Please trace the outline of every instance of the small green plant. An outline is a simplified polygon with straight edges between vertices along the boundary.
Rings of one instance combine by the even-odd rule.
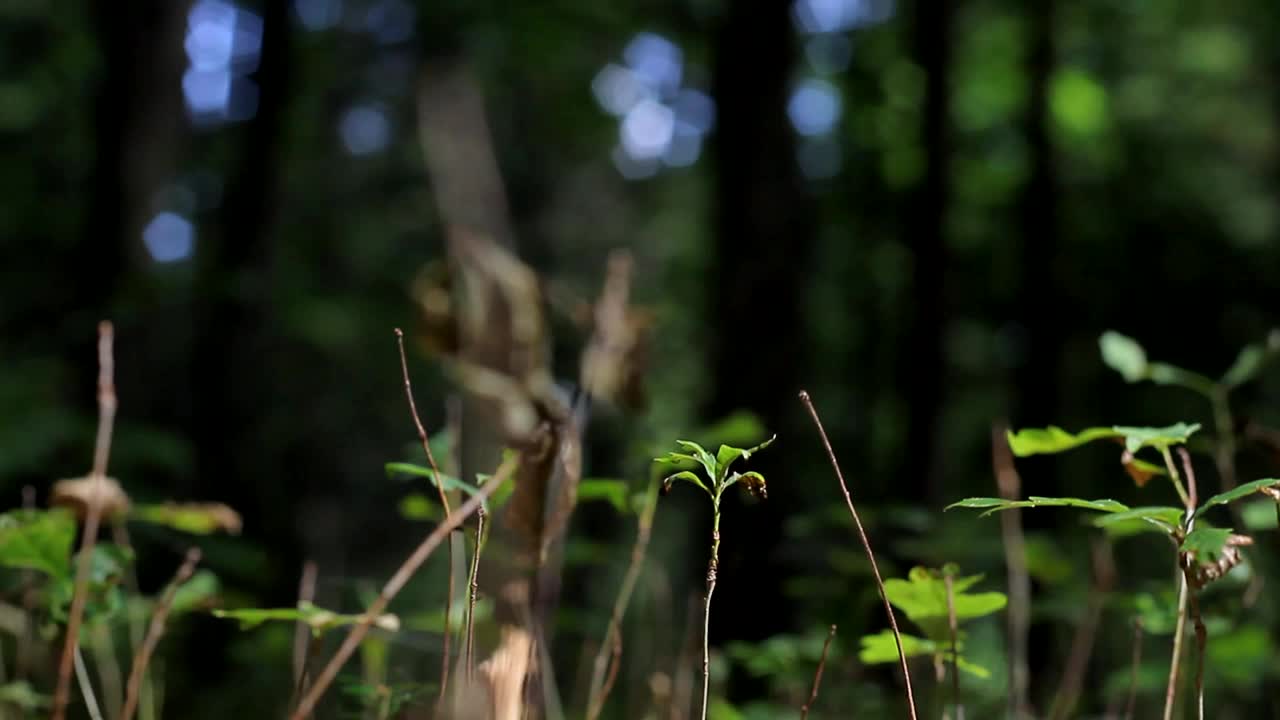
[[[959,670],[984,679],[991,675],[988,669],[965,658],[963,654],[965,635],[958,627],[960,623],[986,616],[1001,610],[1007,605],[1007,596],[1000,592],[968,593],[970,589],[983,579],[982,575],[960,577],[958,565],[948,564],[939,570],[915,566],[905,579],[892,578],[883,582],[887,600],[901,610],[923,632],[923,637],[903,633],[900,639],[903,655],[907,657],[930,657],[941,676],[944,663],[952,665],[953,703],[959,708]],[[890,629],[861,637],[860,661],[867,664],[891,663],[900,661],[898,641]]]
[[[702,654],[703,688],[701,710],[701,719],[706,720],[708,707],[710,662],[708,639],[711,602],[716,584],[720,541],[721,501],[724,492],[740,482],[750,494],[762,498],[767,497],[766,480],[760,473],[753,471],[742,473],[730,470],[737,460],[745,461],[757,452],[767,447],[776,439],[776,435],[756,446],[745,449],[722,445],[714,455],[695,442],[684,440],[676,441],[685,452],[670,452],[654,459],[659,463],[675,466],[701,466],[706,478],[691,470],[680,470],[665,477],[662,482],[662,492],[667,494],[676,481],[686,481],[696,486],[707,494],[713,506],[713,527],[704,603]]]
[[[982,516],[1010,509],[1040,507],[1073,507],[1100,513],[1091,523],[1115,538],[1144,531],[1161,533],[1171,542],[1177,567],[1178,602],[1171,661],[1165,699],[1164,718],[1173,714],[1185,623],[1189,616],[1196,627],[1198,656],[1196,684],[1197,703],[1203,717],[1203,672],[1207,633],[1199,611],[1198,591],[1223,576],[1242,561],[1241,548],[1253,543],[1251,538],[1210,524],[1205,513],[1218,506],[1227,506],[1260,492],[1276,498],[1280,479],[1266,478],[1239,485],[1235,482],[1235,437],[1227,400],[1230,390],[1253,378],[1280,346],[1274,334],[1265,346],[1248,346],[1219,381],[1168,364],[1148,362],[1145,351],[1134,340],[1110,331],[1099,338],[1103,360],[1130,382],[1145,380],[1189,388],[1207,397],[1213,406],[1216,435],[1211,445],[1223,492],[1200,503],[1191,456],[1186,447],[1200,425],[1180,423],[1166,427],[1092,427],[1073,434],[1055,426],[1006,433],[1009,447],[1015,456],[1061,453],[1099,440],[1121,443],[1120,463],[1140,489],[1156,476],[1167,478],[1182,507],[1158,505],[1131,507],[1115,500],[1032,496],[1024,500],[983,497],[968,498],[948,506],[983,510]],[[1160,454],[1157,463],[1137,456],[1145,450]],[[1233,508],[1232,518],[1239,524],[1242,515]],[[1181,463],[1173,461],[1175,448]]]

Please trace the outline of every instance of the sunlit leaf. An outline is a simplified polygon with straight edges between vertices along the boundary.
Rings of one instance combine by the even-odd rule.
[[[628,485],[625,480],[604,478],[587,478],[580,481],[577,493],[579,502],[604,501],[610,503],[618,513],[628,513]]]
[[[400,475],[426,478],[434,488],[439,484],[434,471],[429,468],[409,463],[399,462],[394,462],[385,464],[385,471],[390,479]],[[469,495],[477,494],[480,490],[475,486],[441,472],[440,477],[446,492],[459,490]]]
[[[717,480],[719,479],[717,468],[718,465],[714,456],[697,443],[692,441],[684,440],[677,440],[676,443],[689,452],[703,468],[709,478]]]
[[[776,440],[776,434],[758,445],[745,449],[721,445],[717,452],[716,461],[722,478],[731,465],[739,459],[747,460],[755,453],[767,447]]]
[[[1102,358],[1106,365],[1116,371],[1128,382],[1138,382],[1146,377],[1148,363],[1146,353],[1139,343],[1133,339],[1114,331],[1107,331],[1098,339]]]
[[[860,661],[865,664],[899,662],[899,653],[893,630],[886,629],[876,634],[863,636],[860,641],[861,647],[859,654]],[[908,658],[926,656],[931,656],[940,651],[939,645],[931,640],[907,634],[901,634],[902,654]]]
[[[409,520],[424,521],[438,521],[444,518],[443,508],[439,506],[438,499],[434,502],[422,493],[410,493],[402,498],[398,505],[398,510],[401,516]]]
[[[70,512],[63,509],[44,510],[17,510],[0,514],[0,565],[41,571],[56,579],[68,577],[70,570],[69,561],[76,531],[75,522]]]
[[[1175,507],[1159,506],[1148,506],[1135,508],[1097,517],[1092,522],[1095,527],[1107,529],[1121,535],[1131,534],[1134,529],[1141,530],[1143,528],[1168,534],[1181,526],[1183,510]]]
[[[1189,437],[1202,427],[1197,423],[1189,424],[1180,422],[1166,427],[1142,427],[1116,426],[1112,429],[1125,438],[1126,449],[1131,453],[1135,453],[1143,447],[1153,447],[1160,449],[1186,443]]]
[[[1100,427],[1089,428],[1073,434],[1056,426],[1050,426],[1046,428],[1025,428],[1016,432],[1008,431],[1007,438],[1010,449],[1016,455],[1022,457],[1033,455],[1059,453],[1095,440],[1122,437],[1114,428]]]
[[[766,431],[764,426],[756,415],[748,411],[738,411],[713,424],[698,431],[695,435],[711,443],[721,443],[740,446],[758,441],[765,436]]]
[[[995,512],[1018,508],[1051,507],[1076,507],[1100,512],[1111,513],[1123,512],[1129,510],[1127,506],[1111,499],[1087,500],[1076,498],[1053,498],[1033,496],[1026,500],[1014,501],[988,497],[969,498],[949,505],[945,509],[959,508],[982,509],[986,510],[979,516],[984,517]]]
[[[662,493],[670,492],[671,488],[675,481],[682,480],[693,484],[704,491],[710,493],[710,491],[699,476],[693,472],[688,470],[675,473],[664,478],[662,482]]]
[[[1196,514],[1197,518],[1210,508],[1232,502],[1250,495],[1269,487],[1280,486],[1280,479],[1268,478],[1246,483],[1226,492],[1213,496],[1202,504]]]
[[[982,679],[988,679],[991,674],[988,669],[971,661],[967,660],[964,656],[960,656],[956,660],[957,667],[961,670]]]
[[[941,573],[917,566],[911,570],[907,580],[892,578],[884,582],[885,594],[889,601],[904,612],[907,617],[923,629],[927,637],[940,642],[947,637],[949,614],[946,583]],[[959,622],[991,614],[1004,608],[1007,603],[1007,597],[1001,592],[967,593],[968,589],[983,579],[981,574],[965,577],[953,577],[951,594],[955,615]],[[953,566],[945,569],[942,573],[955,573]]]
[[[214,616],[238,621],[242,629],[250,629],[267,622],[300,622],[306,624],[311,630],[314,636],[319,637],[329,630],[339,627],[357,624],[363,620],[363,615],[335,613],[318,607],[308,602],[300,602],[296,608],[251,608],[228,610],[216,609],[212,611]],[[400,627],[399,617],[392,614],[384,614],[375,619],[373,624],[380,629],[392,632],[398,631]]]
[[[130,518],[137,521],[166,526],[179,531],[191,534],[211,534],[215,532],[224,531],[231,534],[238,534],[242,527],[242,521],[238,513],[227,505],[220,503],[167,503],[163,504],[135,506],[130,512]]]
[[[176,614],[206,609],[215,601],[220,591],[220,582],[215,574],[210,571],[201,569],[195,572],[186,582],[179,585],[175,592],[171,605],[171,613]]]

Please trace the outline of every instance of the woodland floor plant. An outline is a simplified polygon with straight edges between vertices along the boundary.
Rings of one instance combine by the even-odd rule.
[[[1103,359],[1131,382],[1148,379],[1158,383],[1179,385],[1200,391],[1213,402],[1218,437],[1211,447],[1223,491],[1201,502],[1192,457],[1187,447],[1201,425],[1180,423],[1164,427],[1097,426],[1073,433],[1054,426],[1007,433],[1008,446],[1017,457],[1059,453],[1102,440],[1120,444],[1119,461],[1138,487],[1145,488],[1154,477],[1164,477],[1180,504],[1131,506],[1113,500],[1031,496],[1024,500],[986,497],[967,498],[948,506],[983,510],[982,516],[1021,508],[1072,507],[1099,513],[1091,524],[1117,537],[1144,531],[1158,533],[1169,539],[1177,589],[1176,621],[1163,712],[1164,720],[1174,717],[1179,685],[1179,671],[1187,621],[1192,621],[1197,639],[1195,694],[1198,719],[1204,717],[1204,669],[1207,633],[1200,611],[1199,592],[1243,563],[1242,548],[1253,544],[1252,537],[1236,533],[1234,528],[1213,526],[1207,514],[1219,506],[1232,508],[1230,518],[1239,524],[1241,515],[1232,505],[1259,492],[1275,498],[1280,496],[1280,478],[1264,478],[1237,485],[1234,476],[1235,433],[1225,404],[1228,391],[1253,377],[1275,351],[1274,336],[1267,346],[1247,348],[1220,382],[1168,365],[1148,362],[1144,351],[1134,340],[1109,332],[1099,340]],[[1138,456],[1145,452],[1158,456],[1149,460]]]
[[[669,492],[675,481],[689,482],[707,494],[713,506],[713,526],[703,611],[702,660],[703,687],[700,717],[705,720],[707,716],[710,674],[709,635],[711,601],[715,589],[719,564],[721,501],[724,492],[740,482],[750,494],[763,499],[767,496],[766,480],[760,473],[753,471],[742,473],[729,471],[735,462],[748,459],[755,453],[769,446],[777,438],[774,436],[759,445],[746,449],[721,445],[714,455],[695,442],[684,440],[676,441],[685,452],[672,451],[654,459],[658,463],[677,466],[701,466],[706,478],[691,470],[680,470],[667,476],[662,483],[663,493]]]

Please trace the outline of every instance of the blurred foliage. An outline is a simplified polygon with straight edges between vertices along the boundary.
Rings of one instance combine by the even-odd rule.
[[[1273,712],[1280,602],[1266,589],[1278,571],[1275,503],[1244,481],[1280,476],[1280,374],[1276,368],[1280,249],[1280,71],[1274,2],[972,2],[946,8],[925,1],[552,3],[534,7],[408,0],[306,0],[238,5],[262,21],[262,52],[234,74],[252,84],[254,112],[240,121],[205,124],[184,106],[192,3],[62,5],[16,0],[0,5],[0,238],[0,490],[10,510],[0,517],[0,611],[1,704],[38,708],[52,689],[42,650],[16,664],[24,606],[43,624],[65,601],[76,526],[70,515],[44,509],[54,479],[84,474],[94,440],[92,326],[108,315],[117,322],[119,417],[110,468],[150,522],[129,522],[134,559],[95,552],[95,607],[124,660],[132,623],[170,579],[180,550],[199,544],[205,569],[181,588],[174,609],[278,607],[295,614],[302,562],[319,563],[314,604],[349,618],[441,513],[405,404],[390,329],[415,327],[409,288],[419,267],[444,257],[446,222],[423,158],[416,106],[421,77],[463,61],[481,89],[516,250],[540,272],[554,302],[595,297],[609,250],[626,246],[635,256],[634,296],[655,313],[648,410],[640,416],[594,405],[583,448],[586,495],[567,542],[556,677],[571,700],[583,647],[598,643],[635,533],[634,497],[651,477],[648,460],[679,436],[746,448],[776,428],[779,447],[758,458],[771,500],[728,518],[711,643],[733,661],[715,685],[714,717],[774,718],[804,703],[823,627],[841,627],[812,717],[895,716],[902,704],[892,669],[865,665],[840,645],[883,629],[879,601],[817,441],[793,395],[802,386],[818,399],[887,578],[954,561],[1001,588],[1006,566],[999,523],[940,508],[969,496],[1003,508],[990,472],[992,423],[1020,428],[1014,450],[1075,450],[1058,458],[1020,457],[1021,498],[1108,498],[1114,513],[1022,512],[1032,587],[1034,707],[1048,707],[1091,589],[1088,546],[1104,531],[1113,541],[1119,575],[1105,601],[1079,712],[1096,714],[1128,694],[1133,618],[1143,618],[1147,642],[1137,674],[1138,717],[1162,703],[1175,598],[1167,540],[1136,531],[1175,523],[1158,447],[1186,440],[1204,497],[1243,492],[1205,518],[1255,538],[1243,561],[1201,598],[1210,631],[1206,679],[1213,718],[1254,718]],[[693,493],[674,493],[659,510],[645,571],[624,624],[624,661],[608,717],[656,717],[695,669],[684,628],[701,624],[685,600],[701,588],[709,521]],[[157,652],[163,717],[280,716],[290,694],[292,621],[237,634],[235,624],[184,611]],[[636,171],[620,159],[627,120],[603,108],[593,87],[609,64],[624,68],[638,33],[652,33],[679,50],[679,88],[708,93],[716,111],[695,158]],[[382,675],[372,683],[354,663],[324,717],[428,708],[440,656],[441,594],[453,558],[435,557],[392,607],[407,626],[364,659]],[[448,491],[465,496],[477,469],[458,467],[450,422],[451,383],[432,356],[410,355],[417,397]],[[998,714],[1007,687],[1002,617],[966,625],[964,655],[991,675],[964,678],[970,715]],[[569,302],[555,322],[555,377],[568,386],[584,337]],[[190,225],[188,255],[162,262],[145,231],[164,212]],[[827,131],[801,135],[788,108],[799,86],[828,90],[809,111],[835,110]],[[193,529],[229,527],[210,513],[170,512],[200,499],[234,508],[243,534],[186,537]],[[920,698],[940,708],[947,690],[924,681]],[[1224,438],[1237,478],[1223,478]],[[725,317],[726,296],[748,310]]]

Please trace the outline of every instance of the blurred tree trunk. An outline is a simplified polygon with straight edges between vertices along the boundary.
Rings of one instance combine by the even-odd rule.
[[[182,125],[181,81],[183,56],[182,41],[188,3],[149,0],[137,4],[92,3],[88,9],[102,62],[93,107],[93,154],[87,210],[83,218],[82,242],[76,248],[77,261],[66,266],[74,277],[63,285],[67,291],[63,324],[74,334],[69,350],[74,368],[92,368],[96,352],[95,322],[109,318],[133,257],[142,257],[141,232],[153,210],[153,196],[172,171]],[[95,396],[96,372],[87,369],[76,371],[77,405]],[[117,382],[127,392],[131,378],[146,377],[148,369],[136,363],[119,363]],[[121,334],[129,333],[127,325],[116,330]],[[137,394],[136,399],[146,403],[146,394]],[[128,336],[120,349],[127,353]]]
[[[716,36],[712,91],[717,104],[717,126],[714,137],[714,251],[707,277],[708,311],[705,323],[710,351],[708,411],[713,419],[742,408],[756,412],[771,431],[802,412],[795,397],[805,372],[808,344],[803,309],[815,230],[814,208],[797,167],[795,135],[786,113],[796,52],[789,0],[729,3]],[[770,493],[770,501],[751,508],[753,531],[736,536],[721,573],[722,597],[732,597],[734,580],[764,569],[780,539],[780,519],[787,506],[799,503],[799,492],[782,484]],[[715,613],[726,621],[720,626],[761,638],[786,620],[780,586],[751,586],[749,607],[724,606]],[[763,454],[757,467],[767,474],[773,459]],[[753,570],[731,567],[746,558]]]
[[[1018,426],[1041,426],[1057,420],[1059,360],[1062,350],[1062,338],[1068,334],[1061,325],[1061,304],[1054,266],[1058,248],[1058,222],[1057,193],[1048,104],[1049,82],[1054,67],[1053,2],[1047,0],[1029,6],[1030,45],[1025,68],[1029,93],[1025,130],[1030,160],[1030,174],[1021,198],[1020,323],[1026,338],[1026,354],[1017,383],[1017,402],[1014,408],[1014,424]]]
[[[224,500],[243,512],[245,525],[261,532],[260,541],[275,549],[296,549],[293,517],[298,495],[284,474],[284,458],[268,454],[273,446],[260,441],[266,435],[263,421],[273,394],[271,371],[280,362],[266,332],[271,313],[273,226],[281,173],[284,112],[288,97],[290,21],[287,3],[267,3],[264,7],[262,48],[259,69],[252,78],[259,88],[259,104],[255,115],[244,128],[228,128],[222,132],[241,134],[240,156],[227,177],[225,201],[210,235],[197,249],[195,340],[192,355],[193,412],[191,429],[202,496]],[[294,593],[292,552],[283,552],[280,565],[291,572],[262,580],[273,584],[260,590]],[[284,440],[286,448],[306,437],[305,408],[281,411],[285,416],[296,414],[294,441]],[[288,478],[315,477],[305,469],[323,467],[323,459],[299,458]],[[312,437],[313,448],[324,444]]]
[[[941,498],[940,456],[941,452],[940,421],[944,398],[946,321],[946,268],[948,260],[946,222],[950,199],[950,61],[952,42],[953,9],[949,3],[917,2],[914,19],[915,60],[926,76],[922,123],[922,142],[926,160],[925,174],[911,201],[909,228],[913,263],[913,275],[910,322],[900,386],[907,405],[907,434],[902,448],[911,448],[909,461],[898,474],[904,482],[921,477],[928,502],[935,503]]]

